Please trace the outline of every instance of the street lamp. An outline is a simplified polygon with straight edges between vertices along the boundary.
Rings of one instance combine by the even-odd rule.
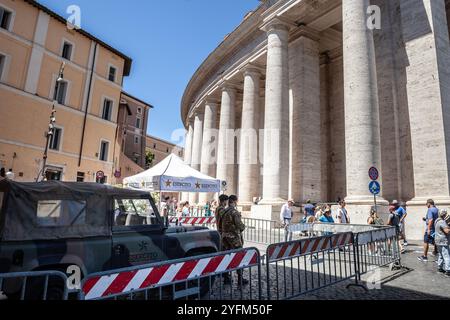
[[[61,65],[59,72],[58,77],[55,83],[52,111],[51,112],[48,132],[46,134],[46,141],[45,150],[43,156],[43,165],[41,170],[36,179],[36,182],[39,182],[40,177],[42,177],[42,181],[46,181],[46,166],[48,155],[48,148],[50,139],[54,136],[54,130],[55,126],[54,125],[56,121],[56,111],[55,106],[57,102],[58,87],[60,83],[64,81],[64,75],[65,61]]]

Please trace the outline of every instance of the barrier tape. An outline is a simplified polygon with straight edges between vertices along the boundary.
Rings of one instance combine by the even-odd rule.
[[[170,223],[174,223],[178,220],[180,224],[198,225],[209,224],[216,224],[216,218],[214,217],[184,217],[180,218],[172,217],[169,219]]]
[[[203,258],[195,259],[177,263],[168,263],[145,268],[125,271],[107,275],[92,276],[85,281],[82,288],[85,300],[92,300],[113,295],[124,294],[137,290],[154,288],[172,284],[179,281],[186,281],[234,270],[249,267],[257,264],[259,260],[257,250],[253,248],[232,253]]]
[[[267,251],[268,262],[290,258],[317,252],[339,248],[353,243],[353,233],[342,233],[330,236],[325,236],[317,238],[305,239],[292,242],[270,245]]]

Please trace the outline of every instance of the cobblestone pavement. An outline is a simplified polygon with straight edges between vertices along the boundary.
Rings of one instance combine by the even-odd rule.
[[[362,288],[354,286],[346,288],[348,284],[354,283],[354,280],[345,281],[307,294],[298,298],[300,300],[332,300],[336,299],[351,300],[394,300],[403,299],[407,300],[424,299],[450,299],[450,279],[438,273],[434,257],[430,256],[428,264],[421,262],[416,258],[421,255],[422,248],[420,244],[416,243],[409,246],[406,253],[402,255],[402,265],[407,268],[392,271],[387,267],[379,268],[374,271],[362,277],[363,282],[367,283],[370,290],[367,291]],[[263,255],[266,250],[266,246],[258,244],[247,243],[248,247],[257,247]],[[376,278],[375,284],[371,283]]]

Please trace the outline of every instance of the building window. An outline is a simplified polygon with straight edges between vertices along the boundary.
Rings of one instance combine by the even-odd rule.
[[[103,141],[102,141],[100,150],[99,159],[102,161],[108,161],[108,156],[109,142]]]
[[[156,149],[156,144],[153,144],[153,149]]]
[[[60,150],[60,146],[62,135],[62,129],[54,127],[53,134],[50,138],[49,144],[49,148],[52,150],[58,151]]]
[[[51,167],[47,167],[46,170],[45,176],[47,181],[60,181],[62,180],[62,176],[63,170],[62,168]]]
[[[139,139],[140,141],[139,136],[135,136],[134,138],[134,142],[135,144],[139,144]]]
[[[68,84],[66,81],[61,81],[57,83],[56,92],[56,100],[59,104],[64,105],[66,104],[66,99]]]
[[[62,57],[68,60],[71,60],[72,57],[73,45],[66,41],[64,41],[62,52]]]
[[[102,177],[104,178],[96,178],[96,183],[102,184],[106,184],[107,182],[107,176]]]
[[[83,172],[77,172],[77,177],[76,181],[79,182],[84,182],[85,178],[85,173]]]
[[[11,23],[12,17],[12,12],[5,9],[6,8],[0,7],[0,27],[7,30],[10,30]]]
[[[4,73],[5,72],[6,58],[4,55],[0,54],[0,80],[3,79]]]
[[[140,129],[141,127],[141,119],[140,118],[136,118],[136,128]]]
[[[137,109],[137,113],[140,114],[142,114],[142,108],[138,107]]]
[[[102,119],[109,121],[111,121],[111,117],[112,113],[113,103],[111,100],[107,99],[105,99],[103,105]]]
[[[112,66],[109,67],[109,72],[108,79],[113,82],[115,82],[116,78],[116,68]]]

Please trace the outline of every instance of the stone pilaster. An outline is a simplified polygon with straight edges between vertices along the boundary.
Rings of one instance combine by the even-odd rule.
[[[407,221],[418,222],[410,229],[415,231],[410,237],[419,238],[423,230],[423,225],[420,220],[426,212],[424,208],[426,199],[432,198],[440,208],[450,207],[449,173],[450,169],[450,54],[449,34],[444,0],[415,0],[409,1],[401,0],[400,4],[403,37],[407,59],[406,70],[408,103],[411,137],[414,179],[414,199],[408,203],[410,216]]]
[[[194,129],[192,147],[191,167],[196,170],[200,170],[201,158],[202,153],[203,135],[203,127],[204,115],[203,110],[197,110],[195,114],[194,123]],[[198,193],[190,193],[189,200],[190,204],[196,204],[198,201]]]
[[[222,94],[220,116],[218,148],[217,165],[217,179],[227,182],[227,188],[226,193],[231,195],[236,193],[235,172],[235,139],[236,97],[236,88],[230,85],[224,85],[222,89]]]
[[[302,29],[305,32],[289,46],[289,71],[291,124],[291,170],[292,174],[290,190],[290,198],[300,202],[310,199],[318,202],[323,200],[321,196],[321,180],[322,176],[321,155],[321,137],[320,62],[318,36]]]
[[[373,31],[367,27],[367,9],[370,4],[370,0],[343,0],[343,39],[344,73],[345,119],[346,166],[347,182],[347,200],[348,204],[365,205],[373,204],[373,198],[368,189],[369,180],[368,171],[371,166],[381,167],[379,112],[375,54],[373,35]],[[384,203],[380,197],[380,203]],[[380,176],[380,183],[383,181]]]
[[[289,75],[288,42],[290,25],[278,19],[274,19],[267,24],[263,28],[267,33],[268,38],[267,61],[266,84],[265,121],[263,185],[263,199],[260,204],[278,205],[285,202],[288,197],[289,179]]]
[[[259,193],[258,191],[260,172],[259,168],[258,155],[259,116],[260,96],[260,86],[261,72],[256,67],[248,66],[244,72],[244,86],[241,128],[240,133],[239,173],[239,197],[241,205],[247,207],[251,205],[254,197],[257,197]]]
[[[205,104],[204,122],[203,133],[202,151],[201,164],[201,172],[209,176],[214,177],[216,176],[216,164],[217,148],[218,140],[217,119],[218,103],[214,100],[208,99]],[[208,201],[212,201],[214,197],[214,193],[201,193],[199,196],[199,203],[204,204]]]

